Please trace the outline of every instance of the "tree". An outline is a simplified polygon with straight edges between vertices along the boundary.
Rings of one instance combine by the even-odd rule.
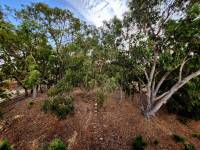
[[[56,70],[56,76],[55,83],[63,77],[65,69],[65,65],[64,60],[65,54],[63,54],[63,50],[65,46],[66,46],[70,43],[74,42],[75,38],[77,37],[81,27],[81,23],[80,23],[79,19],[75,18],[69,10],[64,10],[56,7],[52,8],[45,4],[41,3],[36,3],[31,6],[27,6],[25,7],[21,10],[16,12],[17,16],[23,20],[28,20],[31,22],[36,22],[42,27],[42,31],[41,29],[40,32],[45,34],[48,39],[49,43],[51,44],[54,49],[55,53],[54,53],[57,60],[56,62],[57,62],[54,66],[54,70]]]
[[[183,75],[183,70],[185,65],[189,64],[191,60],[199,56],[199,54],[195,52],[199,50],[199,29],[199,21],[200,8],[199,2],[189,1],[186,3],[183,1],[169,1],[155,0],[147,2],[141,1],[132,1],[129,3],[130,11],[130,16],[132,19],[132,23],[134,23],[137,30],[138,40],[135,44],[131,51],[131,59],[134,59],[135,63],[135,68],[145,76],[145,79],[140,77],[141,83],[146,89],[146,100],[147,104],[141,108],[146,116],[153,116],[171,97],[177,91],[192,79],[200,75],[200,70],[198,66],[193,72],[189,72]],[[163,83],[171,76],[176,80],[169,89],[161,90]],[[177,15],[178,12],[181,13],[181,17]],[[193,57],[189,55],[194,53]],[[199,66],[199,63],[196,65]]]

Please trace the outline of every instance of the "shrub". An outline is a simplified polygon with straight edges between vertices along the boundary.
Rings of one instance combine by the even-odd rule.
[[[57,138],[53,140],[52,141],[49,146],[48,149],[49,150],[66,150],[66,146],[65,145],[60,139]]]
[[[184,149],[187,150],[195,150],[197,149],[193,146],[195,145],[189,144],[184,144]]]
[[[49,88],[47,92],[47,95],[50,96],[54,96],[58,94],[59,92],[59,90],[54,86],[53,86]]]
[[[65,79],[62,80],[59,80],[57,84],[56,85],[49,88],[47,93],[49,97],[50,96],[52,97],[55,96],[62,94],[66,92],[70,92],[72,89],[71,83],[70,85],[66,80],[65,82]]]
[[[68,115],[70,113],[74,110],[73,100],[74,99],[70,96],[66,98],[59,96],[57,96],[49,100],[47,100],[43,103],[42,108],[43,111],[46,112],[50,111],[55,114],[60,118],[62,119],[66,117],[66,115]]]
[[[32,101],[29,102],[29,107],[31,108],[33,106],[34,102]]]
[[[144,150],[147,146],[147,142],[142,139],[144,138],[140,135],[136,136],[136,138],[134,140],[133,145],[133,149],[136,150]]]
[[[192,136],[199,139],[200,141],[200,133],[193,133]]]
[[[3,140],[0,144],[0,150],[12,150],[12,148],[7,139],[3,139]]]
[[[155,139],[153,143],[156,145],[157,145],[161,142],[157,139]]]
[[[51,105],[49,100],[45,100],[43,104],[42,105],[42,109],[45,113],[48,112],[49,109],[50,111]]]
[[[178,143],[184,143],[186,140],[187,139],[183,136],[175,134],[173,134],[173,139]]]
[[[98,106],[101,107],[103,106],[105,102],[107,97],[105,93],[101,90],[99,90],[96,92],[97,102]]]

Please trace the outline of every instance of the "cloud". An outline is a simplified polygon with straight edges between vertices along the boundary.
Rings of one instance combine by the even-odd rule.
[[[92,23],[98,27],[101,26],[104,20],[109,20],[114,17],[112,16],[117,16],[118,18],[122,18],[123,13],[127,10],[127,4],[126,6],[127,0],[65,0],[69,3],[80,13],[88,20],[88,22]]]

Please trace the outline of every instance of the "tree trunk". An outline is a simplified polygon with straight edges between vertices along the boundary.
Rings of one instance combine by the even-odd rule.
[[[34,86],[33,89],[33,98],[34,100],[37,96],[37,86]]]
[[[164,93],[164,95],[163,97],[162,95],[160,99],[156,100],[157,97],[154,97],[153,101],[153,105],[152,103],[150,110],[147,109],[145,113],[145,114],[147,117],[152,116],[154,116],[157,111],[164,105],[162,104],[166,104],[167,102],[175,92],[176,92],[187,83],[192,79],[200,75],[200,70],[197,71],[191,74],[182,80],[180,80],[173,86],[172,87],[169,91]],[[160,97],[159,95],[158,98],[159,97]]]
[[[28,95],[28,91],[25,87],[24,89],[25,93],[25,97],[29,96]]]
[[[40,85],[40,92],[43,93],[42,85]]]

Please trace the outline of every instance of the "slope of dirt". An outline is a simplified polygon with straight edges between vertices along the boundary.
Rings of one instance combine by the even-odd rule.
[[[138,95],[136,94],[133,101],[128,98],[121,101],[119,99],[120,95],[117,91],[109,96],[103,108],[99,109],[97,107],[94,93],[90,93],[84,94],[81,90],[77,89],[73,94],[75,98],[75,113],[62,120],[57,119],[54,115],[48,113],[46,114],[41,111],[41,105],[47,97],[46,94],[39,95],[31,108],[28,103],[33,99],[29,98],[9,105],[3,110],[6,112],[1,123],[2,128],[0,132],[0,139],[7,138],[16,150],[38,150],[42,145],[44,146],[48,144],[53,138],[58,137],[62,139],[62,141],[69,145],[67,148],[77,150],[91,150],[95,149],[112,150],[130,150],[134,137],[140,134],[149,142],[147,149],[152,150],[183,150],[183,144],[178,144],[173,140],[171,135],[175,133],[186,136],[188,143],[194,144],[197,149],[200,149],[200,141],[196,138],[192,137],[192,133],[200,131],[200,121],[192,121],[186,125],[184,125],[177,121],[175,115],[170,115],[164,112],[162,112],[152,119],[147,119],[143,117],[137,107]],[[161,144],[155,145],[154,143],[155,140],[159,140]]]

